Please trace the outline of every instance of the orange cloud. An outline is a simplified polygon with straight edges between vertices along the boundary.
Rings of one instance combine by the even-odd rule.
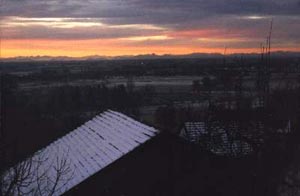
[[[219,39],[228,38],[235,38],[235,39],[239,37],[248,36],[252,34],[254,34],[255,33],[248,30],[246,31],[239,29],[211,29],[207,28],[209,29],[198,29],[182,30],[169,32],[168,36],[176,38],[221,38]]]
[[[219,30],[213,29],[202,29],[200,30],[190,30],[174,31],[169,33],[168,35],[171,37],[185,37],[194,38],[205,37],[209,37],[213,35],[220,35],[220,34]]]

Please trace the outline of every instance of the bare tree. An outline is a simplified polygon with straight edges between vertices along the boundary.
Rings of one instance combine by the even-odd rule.
[[[46,148],[38,152],[19,163],[17,163],[20,157],[16,154],[20,152],[16,147],[15,142],[8,142],[8,136],[4,130],[6,130],[6,126],[5,122],[7,106],[14,98],[13,94],[15,89],[17,88],[17,85],[11,76],[0,73],[0,196],[23,195],[48,195],[46,196],[56,195],[63,189],[73,176],[73,171],[70,166],[70,162],[68,158],[68,152],[60,150],[57,146],[52,146],[50,149]]]
[[[3,172],[0,177],[0,196],[21,195],[27,195],[50,196],[59,194],[64,188],[66,184],[70,181],[73,176],[73,172],[66,154],[62,154],[62,156],[57,156],[51,159],[45,156],[48,154],[43,151],[37,153],[33,156]]]

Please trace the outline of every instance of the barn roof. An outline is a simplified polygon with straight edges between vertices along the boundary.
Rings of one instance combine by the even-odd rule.
[[[45,179],[41,185],[47,190],[46,186],[52,186],[51,182],[53,181],[56,175],[55,167],[64,161],[67,163],[68,169],[63,177],[58,183],[55,189],[55,195],[60,195],[82,182],[89,177],[100,171],[104,168],[156,135],[160,131],[139,122],[121,113],[109,110],[100,114],[68,134],[50,144],[50,145],[36,153],[33,157],[33,163],[31,167],[32,172],[30,173],[33,177],[40,173],[47,171],[47,176],[51,180]],[[24,187],[22,191],[26,192],[36,188],[37,184],[36,182],[32,182],[29,186]],[[14,174],[12,168],[7,177],[8,182]]]

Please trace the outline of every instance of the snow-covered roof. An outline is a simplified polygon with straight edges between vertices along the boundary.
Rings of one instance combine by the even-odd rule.
[[[47,176],[53,179],[43,181],[42,186],[53,187],[51,183],[56,175],[56,168],[63,159],[67,162],[68,170],[59,182],[55,190],[55,195],[60,195],[77,185],[92,175],[98,172],[118,159],[131,151],[159,133],[159,131],[153,128],[139,122],[121,113],[109,110],[100,114],[68,134],[50,144],[50,145],[35,154],[32,159],[34,160],[32,166],[30,167],[32,171],[31,175],[36,176],[46,171],[47,171]],[[33,182],[29,186],[25,187],[23,191],[29,191],[36,188],[37,183]],[[10,175],[8,173],[7,179],[8,181],[13,174],[12,170]],[[40,165],[38,160],[42,160]]]
[[[185,121],[184,126],[180,133],[182,137],[188,138],[189,141],[194,142],[198,142],[199,138],[204,135],[207,134],[207,130],[205,128],[205,123],[203,122],[186,122]]]
[[[252,152],[253,150],[252,146],[247,141],[251,141],[256,144],[260,144],[263,143],[261,136],[239,130],[234,123],[230,126],[226,127],[224,125],[216,123],[210,126],[210,128],[206,126],[205,122],[186,122],[180,132],[180,136],[188,141],[192,143],[198,144],[202,144],[206,149],[218,155],[222,155],[237,156],[246,155]],[[258,126],[262,126],[262,124],[258,122]],[[257,127],[258,129],[262,129],[262,127]]]

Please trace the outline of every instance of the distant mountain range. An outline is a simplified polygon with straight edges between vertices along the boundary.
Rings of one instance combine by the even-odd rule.
[[[172,59],[195,58],[222,58],[225,56],[219,53],[195,53],[180,55],[165,54],[163,55],[157,55],[153,53],[153,54],[132,55],[122,56],[113,56],[115,57],[107,56],[99,56],[99,55],[80,57],[57,56],[22,56],[10,58],[1,58],[0,60],[3,62],[8,62],[39,61],[73,61],[96,60],[111,60],[134,59]],[[300,52],[278,51],[277,51],[270,54],[274,57],[296,57],[300,58]],[[251,58],[255,57],[259,57],[261,55],[258,53],[236,53],[232,54],[226,55],[226,57],[242,57],[240,56]]]

